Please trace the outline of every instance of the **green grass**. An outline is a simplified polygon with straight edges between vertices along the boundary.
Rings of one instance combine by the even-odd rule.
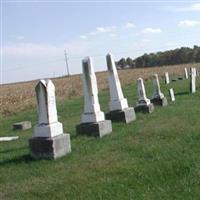
[[[113,133],[101,139],[83,136],[76,136],[75,131],[75,125],[79,122],[83,107],[83,98],[77,98],[58,103],[58,109],[59,121],[63,123],[65,132],[71,133],[72,153],[55,161],[51,160],[34,160],[29,156],[28,141],[32,134],[33,130],[23,131],[12,131],[12,123],[24,120],[31,120],[33,124],[36,124],[36,110],[29,110],[1,120],[0,129],[0,136],[15,135],[19,135],[21,139],[14,141],[0,143],[0,199],[24,200],[35,199],[85,199],[83,200],[98,199],[109,200],[113,199],[156,200],[174,199],[179,200],[200,200],[200,90],[194,95],[189,94],[189,81],[184,80],[171,83],[167,86],[162,83],[162,91],[168,96],[168,88],[173,87],[176,94],[176,102],[169,101],[169,106],[162,108],[158,106],[152,114],[137,114],[137,120],[127,125],[120,123],[113,123]],[[135,105],[137,99],[136,92],[136,85],[132,84],[123,88],[125,96],[128,98],[129,106]],[[107,111],[109,98],[108,91],[103,91],[99,93],[102,110]],[[152,82],[145,82],[148,96],[151,97],[152,91]]]

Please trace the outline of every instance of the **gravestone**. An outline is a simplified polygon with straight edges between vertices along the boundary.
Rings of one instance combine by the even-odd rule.
[[[0,142],[5,142],[19,139],[19,136],[11,136],[7,137],[0,137]]]
[[[187,68],[184,69],[185,73],[185,79],[188,79],[188,73]]]
[[[169,74],[168,72],[165,72],[165,84],[169,84],[170,83]]]
[[[167,106],[168,102],[167,103],[167,99],[161,91],[160,86],[159,79],[157,74],[154,74],[153,77],[153,83],[154,91],[153,96],[151,100],[151,103],[155,104],[153,105]]]
[[[105,120],[105,117],[104,112],[101,111],[98,96],[98,91],[96,77],[93,67],[92,63],[92,59],[89,57],[87,57],[82,61],[83,73],[82,77],[83,81],[84,101],[84,112],[82,115],[81,119],[81,123],[76,126],[76,130],[77,134],[82,134],[100,137],[100,138],[112,132],[112,125],[110,120]]]
[[[190,68],[190,91],[192,94],[196,92],[196,72],[195,68]]]
[[[146,97],[146,93],[143,81],[142,77],[141,79],[140,77],[137,81],[137,86],[138,98],[138,102],[136,107],[135,108],[135,112],[137,112],[152,113],[154,110],[154,106],[151,102],[150,99],[149,99]]]
[[[108,71],[109,75],[108,79],[109,83],[110,97],[109,107],[109,111],[110,112],[106,113],[106,119],[117,122],[123,122],[128,123],[135,120],[136,119],[135,112],[133,107],[128,107],[128,103],[126,97],[125,99],[122,90],[120,81],[118,75],[114,60],[111,54],[108,54],[106,57]]]
[[[173,88],[169,89],[169,94],[172,102],[173,101],[174,102],[175,101],[175,97],[173,89],[171,89]]]
[[[26,130],[32,128],[32,125],[30,121],[21,121],[23,122],[18,122],[13,124],[13,130]]]
[[[55,94],[55,89],[54,85],[51,80],[40,80],[35,89],[36,91],[37,104],[38,120],[38,124],[34,128],[33,137],[29,140],[29,144],[32,156],[37,159],[40,158],[44,158],[55,159],[59,157],[63,156],[71,152],[70,135],[63,133],[63,127],[62,123],[58,122]]]

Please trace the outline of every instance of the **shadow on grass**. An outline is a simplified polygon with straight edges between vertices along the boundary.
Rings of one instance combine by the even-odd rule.
[[[29,164],[29,163],[37,161],[28,154],[27,155],[23,155],[19,157],[11,159],[6,159],[2,161],[0,161],[0,166],[14,164],[19,164],[24,163]]]
[[[180,95],[189,95],[191,93],[187,92],[178,92],[180,93],[176,93],[174,94],[179,96]]]
[[[14,148],[1,151],[0,150],[0,155],[2,153],[6,153],[13,152],[17,150],[27,149],[27,146],[23,146],[25,147],[22,147],[15,149]]]

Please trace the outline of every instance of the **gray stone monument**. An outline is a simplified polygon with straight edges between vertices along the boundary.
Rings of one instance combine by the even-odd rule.
[[[192,94],[196,92],[196,72],[195,68],[190,68],[190,91]]]
[[[160,86],[159,79],[157,74],[154,74],[153,77],[153,83],[154,91],[153,96],[151,100],[151,104],[152,103],[155,105],[163,106],[167,106],[168,104],[167,99],[161,91]]]
[[[176,101],[175,100],[175,97],[173,89],[171,89],[173,88],[169,89],[169,94],[172,102]]]
[[[185,79],[188,79],[188,73],[187,68],[184,68],[185,74]]]
[[[105,120],[105,117],[104,112],[101,111],[98,96],[98,91],[96,77],[93,67],[92,63],[92,59],[90,57],[86,57],[82,62],[83,68],[83,75],[82,77],[83,81],[84,101],[84,112],[82,115],[81,119],[81,123],[76,126],[76,130],[77,134],[82,134],[100,137],[102,137],[112,132],[112,125],[110,120]]]
[[[33,136],[29,141],[29,145],[32,156],[37,159],[40,158],[56,159],[57,158],[65,155],[71,152],[70,135],[63,133],[63,127],[62,123],[58,122],[56,103],[55,94],[55,89],[54,85],[51,80],[40,80],[35,89],[36,91],[37,102],[38,120],[38,124],[34,128],[34,132]]]
[[[168,72],[165,72],[165,84],[169,84],[170,83],[169,74]]]
[[[121,86],[117,71],[114,60],[111,54],[108,54],[106,57],[108,71],[109,75],[108,79],[109,83],[110,97],[109,107],[109,111],[110,112],[106,113],[106,119],[110,119],[112,121],[119,122],[123,122],[128,123],[135,120],[136,118],[135,112],[133,107],[128,107],[128,103],[126,98],[124,98],[124,97]]]
[[[141,79],[140,77],[137,81],[137,86],[138,98],[138,102],[136,107],[135,108],[135,112],[137,112],[152,113],[154,110],[154,106],[151,102],[150,99],[149,99],[146,97],[146,93],[143,81],[142,77]]]
[[[26,130],[32,128],[32,126],[31,121],[21,121],[23,122],[18,122],[13,124],[13,130]]]

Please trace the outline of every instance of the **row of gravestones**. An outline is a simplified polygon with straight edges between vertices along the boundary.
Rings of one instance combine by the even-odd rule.
[[[154,111],[154,105],[167,106],[167,100],[161,90],[157,73],[153,75],[154,94],[151,100],[147,98],[142,77],[138,79],[137,82],[138,102],[135,108],[128,106],[127,98],[124,98],[115,63],[111,54],[107,54],[106,58],[109,76],[109,87],[110,93],[109,112],[105,114],[101,111],[98,96],[98,91],[96,78],[91,59],[89,56],[82,61],[83,71],[83,77],[82,75],[84,92],[84,111],[81,117],[81,123],[76,126],[76,130],[77,134],[85,134],[100,137],[102,137],[112,132],[112,125],[111,121],[123,122],[128,123],[135,120],[136,118],[135,112],[140,111],[150,113]],[[35,89],[36,91],[38,118],[38,124],[35,126],[33,136],[29,141],[29,145],[31,154],[34,158],[48,158],[55,159],[71,152],[70,134],[63,133],[63,125],[58,120],[55,96],[55,87],[51,80],[40,80]],[[169,82],[169,76],[167,72],[167,76],[166,81]]]

